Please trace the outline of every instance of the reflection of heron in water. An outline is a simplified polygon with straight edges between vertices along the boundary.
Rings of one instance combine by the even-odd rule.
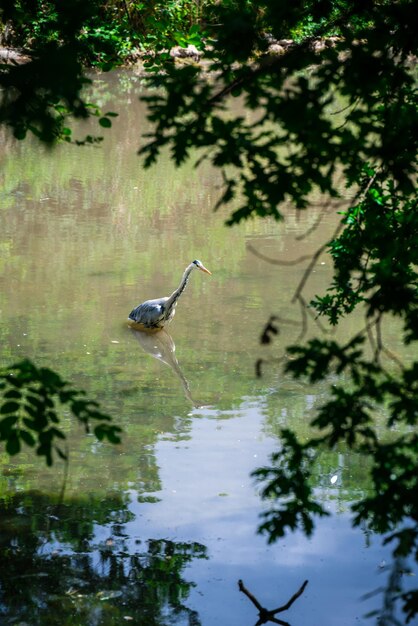
[[[128,321],[133,328],[150,332],[154,332],[161,329],[173,319],[178,299],[183,292],[187,284],[190,274],[194,269],[198,269],[211,275],[211,272],[198,260],[194,260],[185,270],[179,286],[170,296],[156,299],[148,300],[139,305],[131,311]]]
[[[132,333],[140,344],[144,351],[169,366],[175,373],[181,381],[186,398],[190,401],[195,408],[203,406],[196,402],[191,395],[189,384],[181,369],[175,354],[175,345],[171,336],[164,329],[160,332],[151,334],[138,331],[132,328]]]

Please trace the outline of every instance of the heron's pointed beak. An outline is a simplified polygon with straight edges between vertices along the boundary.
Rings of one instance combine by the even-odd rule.
[[[209,274],[210,275],[212,274],[209,270],[202,265],[198,267],[200,268],[199,269],[204,272]]]

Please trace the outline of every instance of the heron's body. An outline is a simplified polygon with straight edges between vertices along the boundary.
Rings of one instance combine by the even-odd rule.
[[[211,272],[205,268],[201,262],[196,260],[194,261],[186,268],[179,286],[170,296],[145,301],[132,310],[128,319],[129,324],[134,328],[150,332],[155,332],[162,329],[163,327],[171,322],[175,314],[175,309],[179,298],[186,286],[191,272],[196,268],[210,274]]]

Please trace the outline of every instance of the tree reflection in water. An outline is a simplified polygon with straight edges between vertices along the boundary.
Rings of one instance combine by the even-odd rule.
[[[123,526],[134,517],[129,511],[126,495],[117,493],[104,499],[95,498],[75,499],[57,505],[52,498],[38,492],[17,493],[9,498],[0,500],[0,621],[2,625],[83,626],[89,625],[114,626],[124,623],[136,625],[160,626],[172,623],[199,626],[201,622],[196,612],[185,606],[185,602],[194,583],[183,579],[183,569],[194,559],[207,558],[205,545],[193,542],[175,542],[161,539],[142,542],[128,537]]]

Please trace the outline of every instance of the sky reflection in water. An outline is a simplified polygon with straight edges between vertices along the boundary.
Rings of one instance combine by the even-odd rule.
[[[223,226],[224,215],[211,213],[219,194],[219,175],[208,167],[174,169],[166,157],[158,167],[144,173],[137,156],[140,132],[147,132],[143,106],[126,95],[139,81],[135,76],[122,72],[105,76],[99,90],[107,109],[121,113],[101,148],[81,150],[65,145],[50,153],[29,140],[21,143],[4,142],[2,203],[0,216],[1,366],[26,357],[53,368],[99,402],[125,430],[121,447],[102,446],[74,429],[70,419],[65,421],[72,451],[64,505],[58,503],[63,473],[62,465],[47,471],[28,451],[11,463],[3,456],[0,489],[3,498],[1,538],[2,582],[10,592],[0,599],[0,622],[49,625],[68,623],[83,626],[99,614],[101,626],[119,625],[125,616],[134,624],[164,624],[171,618],[185,625],[198,617],[203,626],[253,626],[257,611],[236,587],[239,577],[268,609],[284,603],[307,578],[310,582],[302,597],[282,616],[294,626],[338,626],[371,623],[362,616],[382,599],[361,600],[362,595],[381,584],[386,575],[380,566],[387,556],[378,539],[350,529],[347,513],[348,504],[367,489],[363,462],[343,450],[323,456],[315,473],[320,495],[337,514],[320,522],[313,540],[292,534],[271,547],[256,532],[262,506],[249,473],[268,462],[269,454],[277,448],[280,427],[293,427],[302,439],[308,435],[308,423],[326,391],[326,385],[309,386],[283,375],[276,365],[263,368],[263,379],[254,376],[256,358],[278,356],[300,333],[296,325],[283,326],[272,347],[258,345],[261,329],[272,312],[294,321],[301,316],[289,303],[305,267],[268,265],[248,252],[247,242],[266,255],[289,260],[315,251],[334,230],[335,216],[324,216],[320,228],[311,230],[322,210],[321,204],[299,217],[289,206],[286,224],[255,220],[230,230]],[[168,295],[177,286],[185,266],[197,256],[212,270],[212,277],[193,275],[167,334],[150,341],[126,328],[126,317],[133,306],[146,299]],[[322,260],[312,275],[306,296],[325,289],[331,268]],[[401,342],[396,326],[387,330],[392,349],[398,350]],[[296,239],[310,230],[309,239]],[[354,319],[349,330],[362,322]]]
[[[152,532],[159,537],[171,536],[177,540],[205,538],[209,556],[209,561],[193,561],[187,571],[196,584],[190,599],[190,605],[197,608],[205,626],[220,624],[251,625],[256,621],[257,611],[238,590],[237,581],[241,578],[264,606],[270,609],[285,603],[307,578],[309,584],[303,595],[288,612],[278,616],[294,625],[303,624],[340,625],[371,624],[362,616],[379,605],[379,600],[362,601],[362,596],[383,583],[386,576],[381,569],[382,562],[388,558],[388,551],[382,548],[377,537],[370,542],[360,530],[352,531],[347,514],[334,515],[319,522],[314,538],[309,540],[297,532],[271,546],[267,546],[265,538],[255,534],[260,504],[248,476],[253,469],[267,462],[267,457],[275,448],[274,442],[260,433],[256,402],[253,398],[252,408],[240,407],[233,418],[221,422],[205,417],[200,418],[196,410],[190,441],[173,447],[168,441],[160,442],[157,447],[163,491],[158,494],[162,501],[152,506],[131,504],[136,519],[129,525],[134,535],[138,527]],[[333,511],[337,507],[330,501],[329,510]],[[330,485],[329,494],[337,492]]]

